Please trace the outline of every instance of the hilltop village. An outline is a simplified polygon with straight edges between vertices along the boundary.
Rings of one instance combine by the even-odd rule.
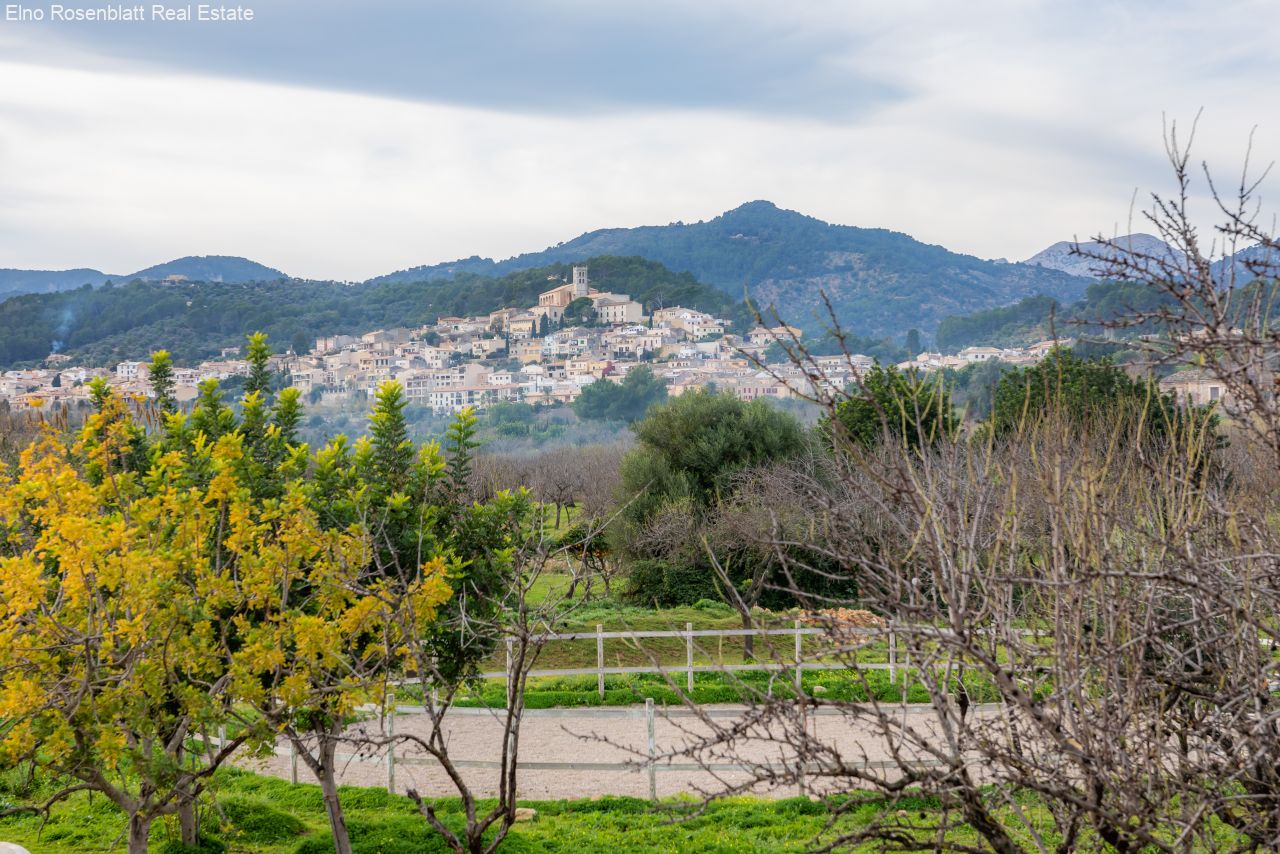
[[[470,406],[480,410],[502,400],[548,405],[572,403],[587,385],[600,380],[619,381],[634,367],[647,364],[667,385],[670,396],[710,385],[746,401],[762,398],[782,399],[809,393],[814,382],[844,387],[874,363],[870,356],[815,356],[816,378],[793,365],[767,358],[770,345],[800,340],[801,330],[790,326],[757,327],[743,334],[735,333],[726,320],[683,306],[647,308],[627,295],[594,288],[586,266],[574,266],[570,282],[553,279],[532,308],[509,307],[474,317],[443,317],[424,327],[380,329],[361,334],[319,337],[308,354],[286,353],[272,357],[271,367],[301,391],[310,406],[346,405],[371,396],[380,383],[394,379],[403,385],[409,403],[446,415]],[[15,410],[88,402],[87,380],[101,375],[126,395],[152,396],[144,353],[109,369],[76,366],[66,354],[54,354],[39,369],[7,371],[0,379],[0,397]],[[899,366],[929,371],[997,359],[1013,364],[1032,364],[1045,356],[1053,342],[1043,342],[1023,349],[969,348],[953,356],[925,352]],[[217,358],[174,370],[178,402],[194,400],[199,383],[247,375],[248,367],[237,348],[228,348]]]

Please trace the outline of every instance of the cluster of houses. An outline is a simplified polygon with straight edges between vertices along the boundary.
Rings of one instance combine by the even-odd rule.
[[[1055,347],[1071,347],[1075,339],[1059,339],[1043,341],[1021,348],[969,347],[954,355],[946,355],[934,352],[924,352],[910,360],[901,363],[897,366],[902,369],[914,369],[927,372],[942,369],[961,369],[972,364],[988,361],[999,361],[1015,366],[1033,365],[1039,362]]]
[[[647,364],[667,382],[671,395],[712,383],[745,399],[788,396],[788,391],[753,364],[747,353],[762,353],[777,335],[800,334],[796,329],[756,330],[744,338],[728,332],[728,321],[681,305],[648,311],[628,295],[601,291],[591,286],[587,266],[576,266],[569,282],[557,282],[529,309],[505,308],[476,317],[442,317],[428,327],[377,330],[360,336],[339,335],[318,339],[310,354],[294,358],[289,371],[292,383],[317,404],[339,403],[371,395],[381,383],[393,379],[401,384],[410,403],[445,415],[469,406],[480,409],[500,401],[552,404],[573,402],[585,386],[602,379],[619,381],[638,365]],[[588,325],[565,324],[584,319]]]
[[[53,354],[46,359],[42,368],[26,370],[9,370],[0,375],[0,401],[6,401],[11,409],[16,411],[62,406],[88,405],[90,380],[100,377],[125,396],[150,397],[154,395],[148,376],[149,362],[123,361],[110,368],[85,367],[73,365],[72,358],[64,354]],[[180,403],[192,401],[197,396],[199,384],[209,379],[224,380],[237,376],[248,376],[249,363],[239,357],[240,348],[228,348],[222,351],[219,359],[205,361],[193,368],[174,367],[175,396]],[[272,356],[271,368],[277,371],[286,370],[290,356]]]
[[[845,387],[874,363],[868,356],[817,356],[803,367],[779,362],[760,367],[772,343],[798,341],[802,332],[792,327],[756,328],[743,335],[731,333],[727,320],[681,306],[646,309],[627,294],[600,291],[591,284],[586,266],[575,266],[569,282],[556,281],[531,308],[505,308],[476,317],[442,317],[426,327],[375,330],[361,335],[335,335],[317,339],[310,353],[273,356],[271,368],[286,375],[312,406],[343,405],[371,398],[379,385],[391,379],[401,383],[410,404],[448,415],[467,407],[481,409],[503,400],[559,405],[574,401],[588,384],[601,380],[620,381],[638,365],[648,365],[674,395],[711,385],[744,400],[809,396],[819,387]],[[152,396],[145,362],[125,360],[112,369],[76,367],[66,355],[53,355],[41,369],[5,372],[0,378],[0,398],[16,409],[88,402],[88,380],[101,375],[126,395]],[[996,359],[1016,365],[1038,362],[1057,342],[1043,342],[1022,349],[968,348],[955,355],[923,353],[898,367],[929,371]],[[234,348],[196,366],[175,368],[176,395],[181,403],[195,399],[201,381],[247,375],[248,365]]]

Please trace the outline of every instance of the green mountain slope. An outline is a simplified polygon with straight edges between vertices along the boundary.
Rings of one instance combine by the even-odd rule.
[[[825,325],[820,292],[829,293],[841,323],[856,334],[895,335],[915,326],[931,332],[944,317],[1007,304],[1037,292],[1067,301],[1079,298],[1091,280],[1043,267],[988,261],[951,252],[893,231],[836,225],[755,200],[706,222],[594,231],[541,252],[527,254],[498,262],[477,257],[397,272],[370,281],[376,282],[440,280],[464,273],[496,275],[556,262],[578,261],[594,255],[635,255],[658,261],[673,270],[684,271],[737,297],[746,285],[760,306],[776,305],[787,320],[814,330]]]
[[[190,281],[228,282],[235,283],[278,280],[288,277],[283,272],[244,258],[232,256],[189,256],[156,265],[127,275],[114,275],[87,268],[57,271],[13,269],[0,269],[0,299],[27,293],[48,293],[75,289],[87,284],[96,287],[108,281],[125,282],[134,280],[159,281],[174,278]]]
[[[52,292],[77,288],[85,284],[96,286],[104,283],[110,277],[97,270],[85,268],[55,271],[43,270],[30,270],[6,268],[0,270],[0,300],[16,294]]]
[[[1055,332],[1060,337],[1100,334],[1107,322],[1135,311],[1148,312],[1171,304],[1170,296],[1152,287],[1135,283],[1104,281],[1089,285],[1082,300],[1066,305],[1044,296],[1027,297],[1013,305],[945,318],[938,326],[935,347],[942,352],[954,352],[969,346],[1018,346],[1050,338]],[[1150,325],[1130,327],[1120,332],[1122,338],[1155,331]]]
[[[0,304],[0,367],[41,360],[53,350],[65,351],[91,364],[109,364],[119,360],[145,358],[154,348],[167,348],[183,363],[217,354],[221,347],[242,345],[246,333],[265,330],[277,349],[309,350],[316,336],[367,331],[374,328],[423,325],[439,316],[484,314],[505,306],[529,307],[550,284],[547,277],[568,277],[569,265],[551,265],[495,278],[465,274],[445,282],[388,283],[354,286],[331,282],[169,283],[136,281],[129,284],[14,297]],[[688,274],[675,274],[658,263],[638,258],[597,257],[589,260],[595,286],[627,293],[648,305],[687,305],[744,322],[746,308],[719,290],[701,284]]]
[[[129,276],[128,280],[139,279],[156,282],[178,276],[189,281],[239,283],[261,281],[272,281],[287,278],[285,273],[242,257],[228,256],[188,256],[143,269]]]

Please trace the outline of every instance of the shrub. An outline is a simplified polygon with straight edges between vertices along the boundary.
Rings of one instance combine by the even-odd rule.
[[[224,813],[236,832],[238,841],[254,843],[270,843],[279,842],[305,834],[307,826],[292,814],[282,811],[264,800],[255,797],[229,796],[219,800]]]
[[[634,601],[663,606],[681,605],[711,600],[720,596],[714,571],[703,566],[652,559],[638,560],[631,564],[627,597]]]
[[[227,849],[225,843],[215,837],[201,837],[196,845],[186,845],[177,839],[166,840],[159,848],[159,854],[223,854]]]

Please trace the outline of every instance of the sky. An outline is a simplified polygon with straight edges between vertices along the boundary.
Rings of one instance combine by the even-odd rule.
[[[1056,241],[1144,229],[1129,216],[1155,192],[1171,190],[1161,133],[1168,119],[1187,129],[1201,110],[1194,154],[1234,186],[1254,126],[1253,161],[1260,167],[1280,156],[1280,118],[1273,106],[1280,75],[1280,19],[1273,0],[1095,2],[865,0],[361,0],[265,0],[251,4],[253,21],[58,21],[54,4],[0,2],[0,267],[51,269],[89,267],[120,275],[185,254],[240,254],[299,277],[359,280],[399,269],[475,255],[500,258],[544,248],[595,228],[699,221],[757,198],[840,224],[894,229],[962,253],[1021,260]],[[64,9],[102,9],[115,4],[66,0]]]

